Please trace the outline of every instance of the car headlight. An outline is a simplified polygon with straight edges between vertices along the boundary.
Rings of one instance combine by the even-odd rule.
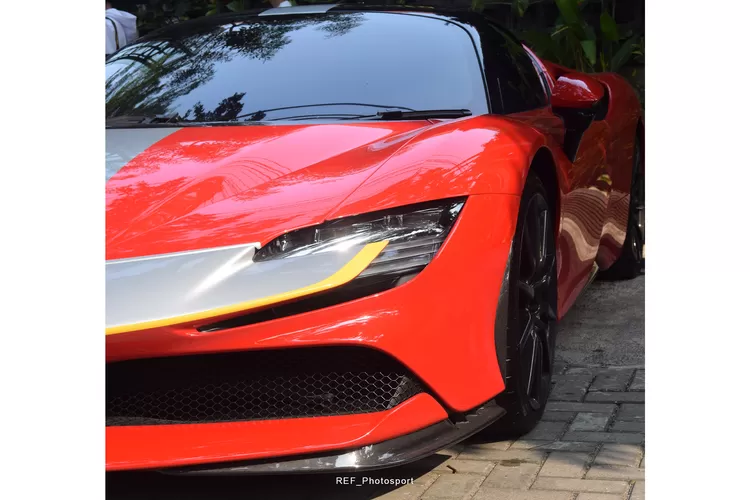
[[[319,225],[286,233],[262,247],[257,243],[108,261],[106,267],[107,333],[112,334],[182,324],[193,324],[201,331],[211,331],[276,318],[329,306],[386,290],[411,279],[431,261],[448,235],[466,199],[452,199],[426,203],[329,221]],[[243,315],[201,326],[203,321],[246,311]]]
[[[334,220],[320,225],[289,232],[273,240],[261,248],[254,257],[255,263],[280,259],[291,259],[314,254],[343,251],[355,246],[384,241],[389,242],[384,249],[356,279],[374,276],[401,276],[410,275],[421,270],[432,260],[449,233],[465,202],[463,198],[431,202]]]

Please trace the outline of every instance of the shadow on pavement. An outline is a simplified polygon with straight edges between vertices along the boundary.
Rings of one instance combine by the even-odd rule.
[[[106,496],[108,500],[209,500],[243,500],[262,499],[287,500],[369,500],[385,494],[395,489],[409,487],[391,484],[362,484],[366,480],[391,479],[413,479],[415,483],[426,473],[448,460],[449,456],[436,454],[409,465],[361,474],[332,474],[230,477],[189,477],[169,476],[154,472],[132,472],[106,473]],[[344,480],[353,481],[353,484],[341,484]]]

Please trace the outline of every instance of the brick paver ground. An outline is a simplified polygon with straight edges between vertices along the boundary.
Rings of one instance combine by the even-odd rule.
[[[477,437],[441,453],[446,459],[419,474],[427,478],[416,487],[395,489],[373,498],[385,500],[398,499],[503,500],[636,500],[643,497],[645,476],[644,447],[644,388],[645,370],[636,368],[604,367],[579,367],[567,365],[558,368],[548,408],[539,426],[518,441],[483,442]],[[411,469],[419,470],[424,464],[419,463],[393,470],[408,478]]]

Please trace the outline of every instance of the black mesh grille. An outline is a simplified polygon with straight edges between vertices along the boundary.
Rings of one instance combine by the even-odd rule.
[[[417,379],[395,360],[378,351],[355,347],[316,348],[254,351],[147,359],[108,363],[106,371],[106,425],[111,426],[222,422],[338,415],[382,411],[390,408],[423,391]]]

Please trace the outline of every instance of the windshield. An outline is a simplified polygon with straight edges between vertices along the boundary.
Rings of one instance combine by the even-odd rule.
[[[205,22],[172,30],[127,47],[114,55],[106,64],[106,118],[137,116],[162,116],[174,121],[256,121],[310,119],[324,117],[340,118],[369,116],[384,110],[464,109],[476,115],[487,113],[487,101],[479,62],[470,35],[460,27],[448,22],[418,15],[379,13],[333,13],[328,15],[259,17],[223,24]]]

